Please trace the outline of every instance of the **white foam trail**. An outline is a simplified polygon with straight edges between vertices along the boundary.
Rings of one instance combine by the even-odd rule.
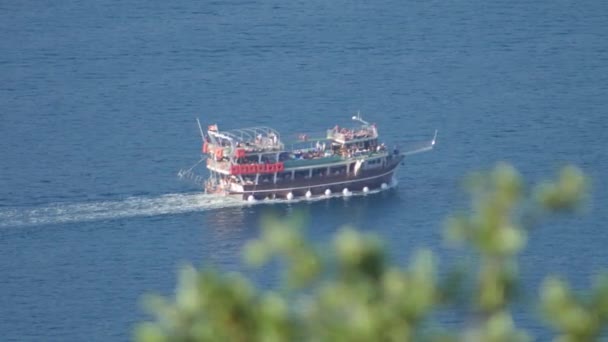
[[[154,197],[130,197],[123,200],[109,201],[100,201],[80,203],[56,203],[38,207],[24,208],[0,208],[0,227],[38,225],[77,222],[124,218],[142,216],[152,216],[183,213],[242,205],[242,202],[231,198],[202,194],[168,194]]]
[[[0,227],[43,225],[116,219],[122,218],[176,214],[232,207],[277,203],[284,203],[293,204],[301,202],[309,202],[326,200],[330,198],[345,197],[339,192],[328,196],[320,196],[309,198],[296,198],[292,200],[279,199],[250,202],[228,197],[205,194],[170,194],[153,197],[142,196],[138,197],[130,197],[123,200],[87,202],[81,203],[55,203],[42,206],[26,208],[0,208]],[[367,193],[359,192],[352,192],[350,197],[371,195],[385,190],[375,188]],[[389,189],[397,185],[395,181],[389,185]]]

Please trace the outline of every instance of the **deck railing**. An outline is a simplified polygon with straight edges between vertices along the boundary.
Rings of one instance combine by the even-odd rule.
[[[225,171],[229,171],[230,169],[230,163],[227,161],[218,161],[211,159],[213,158],[208,158],[207,161],[207,166],[216,169]]]
[[[362,127],[362,128],[353,130],[349,129],[341,129],[339,130],[335,128],[327,130],[327,139],[331,139],[339,141],[345,141],[361,139],[372,138],[377,138],[378,134],[376,128],[373,126]]]

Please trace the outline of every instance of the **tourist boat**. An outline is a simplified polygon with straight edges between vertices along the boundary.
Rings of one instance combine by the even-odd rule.
[[[282,199],[309,198],[336,195],[349,195],[355,192],[367,193],[373,190],[388,188],[397,169],[406,155],[427,151],[432,149],[435,144],[436,134],[429,143],[414,150],[402,152],[396,149],[390,149],[378,140],[378,130],[376,126],[367,122],[358,114],[351,118],[359,124],[352,128],[335,127],[327,130],[321,138],[314,138],[303,135],[288,147],[282,140],[279,132],[269,127],[253,127],[224,131],[220,131],[216,124],[210,125],[205,133],[197,119],[203,142],[202,151],[206,157],[206,166],[210,174],[209,178],[204,184],[204,188],[207,193],[235,196],[244,200],[251,201],[266,199]]]

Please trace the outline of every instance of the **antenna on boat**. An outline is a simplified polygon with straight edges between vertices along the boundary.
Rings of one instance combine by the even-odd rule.
[[[354,116],[353,115],[352,120],[361,122],[362,123],[365,125],[369,125],[370,124],[361,118],[360,111],[358,111],[356,116]]]
[[[204,141],[205,139],[205,137],[202,127],[198,118],[196,118],[197,123],[198,125],[202,140]]]

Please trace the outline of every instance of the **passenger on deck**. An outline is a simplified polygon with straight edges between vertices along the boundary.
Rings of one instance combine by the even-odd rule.
[[[272,132],[269,135],[270,139],[271,138],[273,145],[276,145],[278,141],[278,137]]]

